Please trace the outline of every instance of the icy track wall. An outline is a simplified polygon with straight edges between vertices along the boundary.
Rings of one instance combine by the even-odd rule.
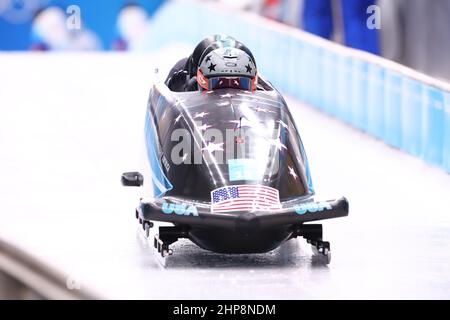
[[[282,91],[384,141],[390,145],[422,158],[428,163],[439,166],[450,173],[450,85],[393,62],[365,52],[344,47],[294,28],[283,25],[249,13],[232,11],[219,5],[190,1],[173,0],[166,3],[157,13],[149,30],[148,40],[145,45],[145,49],[157,49],[172,43],[185,43],[193,46],[206,36],[215,33],[224,33],[235,37],[244,43],[253,51],[261,74]]]

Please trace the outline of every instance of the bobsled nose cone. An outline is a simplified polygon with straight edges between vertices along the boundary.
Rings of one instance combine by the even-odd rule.
[[[244,213],[240,215],[236,221],[236,225],[235,227],[237,232],[240,232],[244,234],[248,234],[258,232],[260,229],[260,221],[256,214],[252,213]]]

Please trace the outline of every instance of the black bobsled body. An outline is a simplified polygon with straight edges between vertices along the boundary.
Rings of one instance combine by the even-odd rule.
[[[202,248],[220,253],[254,253],[272,250],[288,239],[302,235],[323,253],[328,254],[329,243],[323,242],[321,225],[304,223],[348,215],[348,201],[344,198],[326,201],[315,201],[308,161],[294,121],[283,98],[273,87],[261,80],[264,85],[254,93],[233,89],[225,89],[203,92],[172,92],[162,83],[158,82],[152,87],[147,108],[145,129],[146,147],[150,170],[148,176],[142,177],[138,172],[126,173],[122,177],[124,185],[142,185],[142,180],[152,185],[144,186],[152,190],[154,196],[142,199],[137,209],[137,217],[147,231],[153,225],[152,221],[172,222],[174,227],[161,227],[155,245],[162,254],[172,253],[167,247],[179,238],[188,238]]]

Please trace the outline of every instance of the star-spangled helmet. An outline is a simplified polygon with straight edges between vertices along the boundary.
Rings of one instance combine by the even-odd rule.
[[[207,37],[198,43],[188,61],[188,70],[190,77],[195,77],[197,73],[198,66],[201,58],[206,49],[213,44],[215,44],[217,49],[220,46],[226,46],[236,42],[236,39],[227,35],[221,34],[215,34]]]
[[[250,91],[256,90],[257,81],[258,77],[256,64],[252,55],[245,50],[235,47],[235,45],[225,46],[219,46],[216,44],[212,44],[205,50],[200,59],[197,71],[197,82],[200,87],[205,90],[213,90],[223,88],[232,88]]]

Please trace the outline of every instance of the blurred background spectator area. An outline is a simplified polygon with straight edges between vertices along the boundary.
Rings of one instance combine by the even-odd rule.
[[[0,50],[108,50],[115,49],[122,50],[127,48],[129,40],[135,40],[144,30],[146,19],[152,16],[165,0],[136,0],[132,1],[126,0],[0,0]]]
[[[219,2],[236,10],[249,11],[344,45],[379,55],[440,79],[450,81],[450,13],[450,0],[238,0],[204,0],[204,2]],[[134,45],[150,34],[147,29],[152,17],[166,0],[0,0],[0,50],[132,50]],[[374,6],[379,13],[379,28],[369,28],[367,22],[373,11]],[[189,27],[187,16],[185,24]],[[209,33],[205,29],[205,36]]]
[[[210,0],[219,2],[245,10],[256,12],[268,18],[278,21],[350,47],[370,52],[395,61],[432,76],[448,81],[450,80],[450,14],[450,0],[245,0],[241,1],[227,0]],[[374,12],[367,9],[374,4],[379,11],[380,28],[371,29],[367,28],[367,20]]]

